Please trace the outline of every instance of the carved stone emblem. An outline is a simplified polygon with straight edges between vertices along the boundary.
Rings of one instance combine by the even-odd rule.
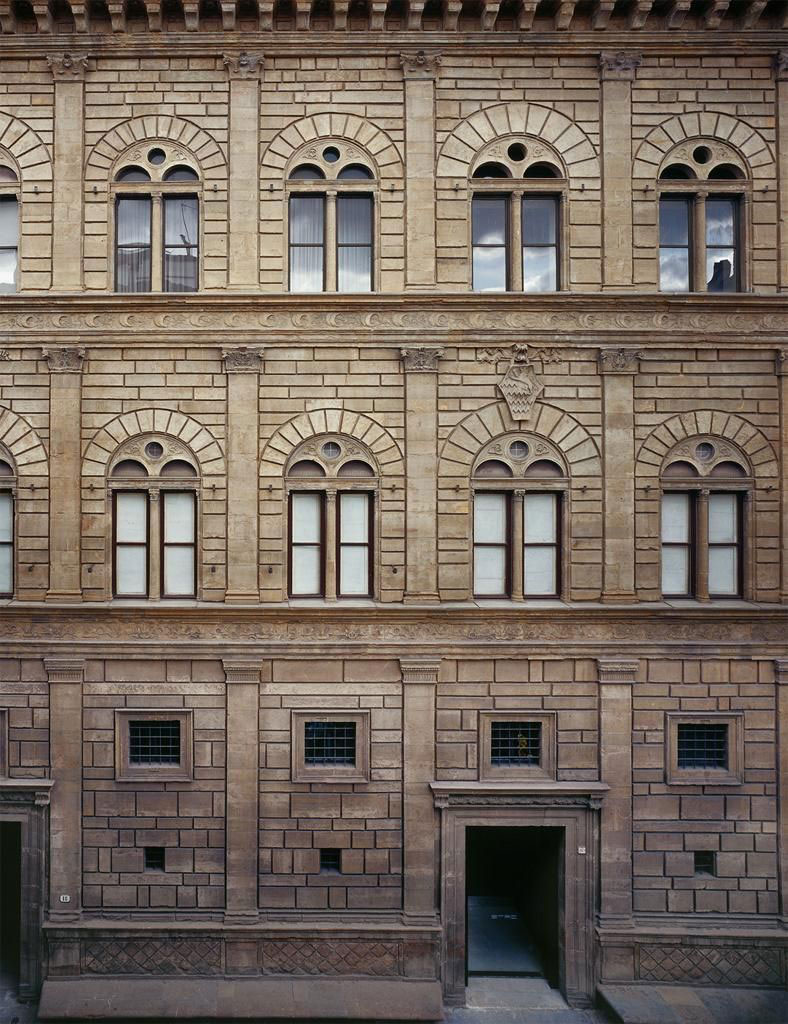
[[[498,386],[506,401],[512,418],[517,421],[527,419],[534,404],[544,389],[542,381],[537,377],[534,367],[534,362],[548,363],[560,361],[560,355],[555,349],[536,349],[529,352],[527,344],[516,344],[507,349],[481,349],[476,356],[478,361],[496,364],[507,357],[510,363]]]
[[[47,55],[46,61],[54,78],[79,80],[83,79],[88,67],[88,58],[83,55],[73,55],[65,52],[62,56],[54,56]]]
[[[262,360],[262,354],[259,349],[242,346],[236,349],[224,349],[222,353],[225,372],[259,372]]]
[[[85,355],[85,349],[81,347],[58,347],[42,349],[44,357],[48,361],[50,373],[61,372],[80,372]]]
[[[642,62],[642,55],[620,51],[618,52],[601,52],[600,57],[600,71],[603,78],[611,77],[632,78],[635,72]]]
[[[400,53],[400,62],[403,69],[403,74],[406,79],[428,79],[436,77],[441,60],[441,54],[428,54],[422,50],[412,53]]]
[[[636,374],[639,369],[639,360],[641,353],[635,350],[622,348],[611,348],[609,349],[601,349],[599,355],[599,367],[601,373]]]
[[[438,368],[438,362],[444,351],[442,347],[425,347],[402,348],[401,353],[406,371],[417,372],[436,372]]]
[[[782,50],[775,53],[773,65],[776,79],[781,80],[788,75],[788,50]]]
[[[230,77],[241,78],[250,78],[258,76],[263,66],[263,56],[256,54],[251,54],[243,51],[237,56],[223,55],[223,63]]]

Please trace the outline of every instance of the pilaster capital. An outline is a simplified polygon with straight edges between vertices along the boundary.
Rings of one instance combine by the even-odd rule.
[[[48,363],[50,373],[81,373],[86,350],[82,347],[58,347],[56,348],[42,348],[43,355]]]
[[[774,661],[775,679],[776,685],[781,685],[788,686],[788,658],[779,658]]]
[[[416,657],[410,658],[399,658],[403,685],[419,683],[437,684],[441,658]]]
[[[403,71],[404,80],[435,80],[438,75],[441,58],[440,53],[428,54],[423,49],[412,53],[400,53],[400,61]]]
[[[783,376],[788,375],[788,348],[780,348],[776,350],[775,357],[775,372],[777,376]]]
[[[262,350],[258,348],[250,348],[243,346],[237,348],[221,350],[225,372],[237,372],[256,373],[260,371],[263,355]]]
[[[420,346],[418,347],[404,347],[400,350],[405,370],[412,372],[438,372],[438,363],[445,350],[441,347],[434,347]]]
[[[642,61],[642,55],[623,51],[614,52],[604,51],[600,53],[599,61],[600,75],[602,80],[632,80],[637,69]]]
[[[55,81],[84,81],[86,72],[88,68],[88,57],[84,55],[74,55],[67,52],[56,56],[47,55],[46,60]]]
[[[247,661],[227,659],[223,659],[222,663],[225,674],[226,684],[253,683],[259,683],[261,667],[259,661]]]
[[[773,59],[773,68],[776,81],[788,81],[788,50],[780,50],[775,55]]]
[[[49,684],[58,683],[79,684],[83,682],[85,660],[70,658],[44,658],[44,665],[48,676]]]
[[[639,660],[628,658],[612,658],[598,658],[597,662],[599,683],[633,684],[639,668]]]
[[[251,54],[244,51],[237,55],[223,55],[223,64],[230,79],[259,79],[264,63],[264,57],[259,54]]]
[[[635,350],[622,348],[604,348],[599,350],[599,371],[603,374],[635,374],[639,372],[639,360],[641,353]]]

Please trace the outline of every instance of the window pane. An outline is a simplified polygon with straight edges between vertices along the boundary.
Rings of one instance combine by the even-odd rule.
[[[523,247],[523,292],[548,292],[557,290],[557,251],[555,247]]]
[[[292,498],[291,513],[292,517],[291,532],[292,541],[296,543],[319,543],[321,527],[321,495],[317,493],[293,493]]]
[[[556,568],[556,549],[552,547],[529,547],[525,553],[524,592],[529,595],[548,594],[553,594],[557,593]]]
[[[676,246],[680,247],[689,245],[689,203],[684,200],[664,199],[659,202],[659,238],[660,246]]]
[[[13,589],[13,548],[10,544],[0,546],[0,593],[11,594]]]
[[[340,246],[338,250],[338,292],[368,292],[372,290],[372,251],[370,247],[360,247]]]
[[[343,546],[340,550],[340,581],[339,590],[342,595],[366,595],[369,590],[369,577],[368,548],[364,546]]]
[[[662,501],[661,532],[661,538],[663,542],[681,543],[689,543],[689,494],[668,493],[663,495]]]
[[[151,255],[149,247],[128,247],[117,250],[116,267],[116,292],[140,292],[151,291]]]
[[[164,547],[164,594],[169,595],[192,595],[194,591],[194,549],[190,547]]]
[[[189,543],[194,542],[194,495],[190,493],[163,492],[164,506],[164,543],[170,543],[174,542]]]
[[[735,243],[735,201],[728,199],[708,199],[705,204],[706,220],[706,246],[711,247],[732,247]]]
[[[116,550],[116,571],[115,590],[118,595],[137,596],[146,596],[146,581],[147,547],[132,547],[118,546]]]
[[[367,494],[345,493],[340,495],[341,509],[340,521],[341,531],[340,541],[344,543],[351,542],[366,542],[368,535],[369,513],[369,498]]]
[[[163,268],[164,280],[164,292],[192,292],[197,290],[198,284],[198,257],[196,248],[186,249],[167,248],[164,252],[164,264]]]
[[[506,538],[506,509],[507,495],[491,493],[476,493],[474,501],[474,539],[476,543],[504,543]]]
[[[506,225],[508,197],[477,197],[472,198],[472,239],[474,245],[505,245],[507,236]]]
[[[477,548],[474,552],[474,592],[478,594],[503,595],[506,590],[506,550],[503,546],[498,548],[490,547]]]
[[[164,198],[164,246],[174,246],[193,247],[198,245],[198,199],[193,196],[170,196]]]
[[[116,277],[115,286],[117,292],[138,292],[149,291],[151,287],[151,256],[150,252],[151,232],[151,204],[149,197],[122,197],[117,200],[116,213]]]
[[[116,494],[116,542],[121,543],[145,543],[147,539],[147,526],[146,517],[148,496],[146,492],[132,493],[122,492]]]
[[[556,200],[552,197],[542,197],[538,198],[522,198],[522,237],[523,245],[543,245],[556,244]]]
[[[290,199],[289,215],[290,223],[290,242],[294,245],[322,245],[324,237],[323,232],[324,220],[322,196],[295,196]]]
[[[728,547],[709,547],[709,574],[708,585],[710,594],[725,594],[734,595],[738,592],[737,569],[737,551],[735,546]]]
[[[689,261],[689,250],[685,248],[670,248],[662,247],[659,252],[660,290],[664,292],[687,292],[690,288]]]
[[[18,202],[16,197],[6,196],[8,197],[0,197],[0,247],[18,247]]]
[[[735,494],[713,493],[709,495],[708,505],[709,513],[708,538],[710,543],[726,543],[735,544],[737,539],[737,500]]]
[[[354,196],[340,195],[337,199],[337,231],[339,244],[358,245],[369,245],[372,241],[372,199],[368,196]]]
[[[556,539],[556,495],[531,493],[526,495],[524,499],[524,537],[526,543],[553,543]]]
[[[689,561],[689,553],[686,547],[662,547],[662,570],[661,587],[663,594],[669,595],[674,594],[680,595],[689,593],[689,579],[688,575]]]
[[[473,288],[477,291],[506,291],[507,281],[506,248],[484,248],[474,247],[473,252]]]
[[[290,292],[319,292],[323,290],[323,247],[290,247]]]
[[[146,197],[122,197],[117,200],[116,236],[116,244],[121,246],[130,245],[139,245],[146,246],[150,245],[151,235],[151,206],[150,199]]]
[[[707,290],[711,292],[731,292],[737,290],[737,282],[736,277],[737,271],[735,250],[731,248],[707,248],[706,257],[706,268]]]
[[[13,540],[13,499],[11,493],[0,493],[0,542],[8,542]]]
[[[315,546],[307,547],[293,547],[292,552],[292,583],[291,587],[293,595],[314,595],[319,594],[321,587],[320,558],[320,548]]]

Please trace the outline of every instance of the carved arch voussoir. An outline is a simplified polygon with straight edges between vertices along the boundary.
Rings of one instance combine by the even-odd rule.
[[[757,166],[761,173],[768,173],[768,169],[774,165],[775,157],[771,146],[756,129],[747,123],[725,113],[699,111],[689,112],[669,118],[653,128],[641,143],[633,157],[633,177],[653,179],[666,156],[686,141],[717,141],[733,148],[752,172]]]
[[[25,122],[5,112],[0,112],[0,148],[6,151],[16,163],[23,186],[26,179],[38,181],[51,181],[53,177],[52,159],[50,152],[37,133]]]
[[[439,458],[439,477],[469,476],[473,464],[483,445],[504,433],[516,433],[522,431],[541,436],[556,446],[565,460],[571,477],[592,477],[601,475],[601,460],[596,442],[583,425],[568,413],[546,403],[535,402],[527,424],[513,420],[505,402],[497,402],[476,411],[457,424],[444,443]]]
[[[34,428],[24,419],[8,408],[0,407],[0,444],[12,456],[17,476],[46,476],[48,472],[48,460],[45,448]]]
[[[198,421],[177,411],[162,409],[140,409],[120,416],[109,422],[97,431],[88,443],[84,453],[82,472],[87,477],[104,476],[108,466],[118,448],[128,440],[139,435],[150,433],[168,435],[181,441],[194,456],[203,477],[223,476],[226,470],[223,450],[211,431]]]
[[[263,153],[261,171],[261,177],[266,180],[272,179],[281,180],[286,166],[296,152],[311,142],[319,143],[322,139],[341,139],[356,146],[367,154],[371,162],[377,169],[381,179],[400,178],[404,177],[404,165],[398,148],[390,136],[372,122],[353,114],[324,113],[310,116],[292,123],[275,136]]]
[[[366,415],[342,409],[321,409],[302,414],[282,425],[267,442],[261,458],[260,476],[281,479],[288,461],[295,450],[307,439],[326,433],[341,434],[354,439],[367,447],[373,454],[383,475],[403,475],[405,466],[401,449],[391,434],[377,422]]]
[[[487,107],[475,112],[458,124],[443,143],[437,161],[437,177],[467,177],[471,166],[480,150],[498,138],[509,136],[528,136],[542,140],[558,153],[566,168],[570,180],[574,177],[599,177],[600,169],[597,151],[587,134],[566,115],[550,107],[524,102]]]
[[[147,115],[128,120],[114,127],[99,139],[90,151],[86,161],[86,181],[106,181],[110,169],[121,155],[137,145],[144,147],[148,141],[166,141],[188,153],[200,169],[204,181],[227,177],[226,159],[223,150],[213,137],[204,130],[191,122],[171,115]]]

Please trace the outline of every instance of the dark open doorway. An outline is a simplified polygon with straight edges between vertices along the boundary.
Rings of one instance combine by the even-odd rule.
[[[20,974],[21,928],[21,824],[17,822],[0,822],[0,990],[16,994],[19,988]]]
[[[563,850],[563,829],[547,827],[471,827],[466,830],[467,970],[468,975],[543,976],[553,988],[560,985],[559,947]]]

